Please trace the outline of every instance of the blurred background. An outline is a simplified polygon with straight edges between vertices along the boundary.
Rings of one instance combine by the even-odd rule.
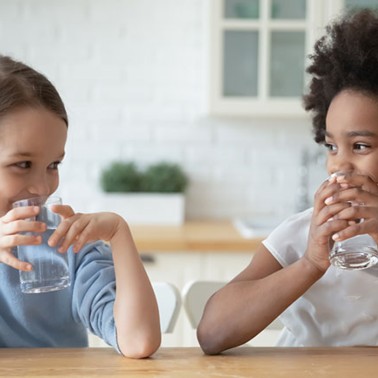
[[[56,85],[67,107],[70,122],[67,155],[61,169],[61,195],[78,210],[85,211],[88,201],[93,201],[100,191],[99,178],[102,168],[114,160],[135,160],[142,166],[163,160],[179,163],[188,175],[190,183],[186,191],[186,219],[221,219],[262,215],[289,215],[301,207],[303,163],[305,158],[311,167],[308,200],[325,174],[316,144],[312,139],[310,118],[301,108],[301,96],[306,84],[304,69],[307,54],[311,51],[314,38],[320,35],[327,20],[352,1],[296,0],[158,0],[1,0],[0,5],[0,52],[25,62],[45,74]]]

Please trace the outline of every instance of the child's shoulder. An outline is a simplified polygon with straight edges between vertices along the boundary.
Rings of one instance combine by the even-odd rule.
[[[312,207],[305,210],[291,215],[284,220],[277,228],[284,227],[298,227],[302,226],[307,225],[309,224],[312,216],[313,211]]]
[[[291,231],[296,232],[303,228],[308,228],[310,223],[313,211],[312,207],[305,210],[291,215],[282,220],[274,229],[269,236],[278,234],[282,232],[286,234]]]
[[[283,266],[289,265],[300,258],[306,249],[307,242],[312,213],[313,213],[313,207],[306,210],[288,217],[277,227],[270,234],[263,242],[265,246],[280,263]]]

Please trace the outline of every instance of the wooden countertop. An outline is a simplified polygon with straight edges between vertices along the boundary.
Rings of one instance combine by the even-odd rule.
[[[249,239],[242,237],[234,227],[231,221],[189,221],[180,226],[140,225],[130,225],[133,236],[138,249],[141,253],[156,252],[205,252],[209,251],[216,252],[253,252],[261,242],[263,238],[255,238]]]
[[[116,377],[162,377],[166,378],[189,377],[202,377],[207,378],[218,377],[231,377],[240,378],[244,377],[265,378],[279,377],[302,378],[311,377],[340,378],[353,378],[357,377],[372,378],[377,376],[378,347],[334,347],[308,348],[249,347],[234,349],[217,356],[205,356],[199,348],[162,348],[158,351],[151,358],[138,360],[125,358],[118,354],[112,348],[95,348],[67,349],[39,348],[22,349],[14,348],[0,349],[0,377],[35,377],[42,378],[57,377],[74,378],[105,377],[109,378]]]

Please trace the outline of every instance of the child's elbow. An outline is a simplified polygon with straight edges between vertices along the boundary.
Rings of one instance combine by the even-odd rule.
[[[139,338],[139,340],[130,340],[129,342],[119,345],[120,350],[123,355],[128,358],[141,359],[149,357],[155,353],[159,349],[161,342],[161,336],[152,338]]]
[[[200,346],[204,353],[208,355],[213,355],[218,354],[224,350],[220,345],[219,338],[220,335],[215,332],[212,332],[211,327],[206,326],[201,322],[197,329],[197,338]]]

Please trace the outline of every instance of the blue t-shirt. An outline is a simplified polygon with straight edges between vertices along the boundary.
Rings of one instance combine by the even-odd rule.
[[[118,350],[113,313],[113,308],[115,297],[115,274],[110,246],[100,241],[94,243],[88,243],[79,253],[74,254],[71,249],[67,252],[71,279],[71,285],[63,290],[48,293],[32,294],[23,294],[20,289],[19,272],[15,269],[0,263],[0,347],[88,347],[87,329]]]

